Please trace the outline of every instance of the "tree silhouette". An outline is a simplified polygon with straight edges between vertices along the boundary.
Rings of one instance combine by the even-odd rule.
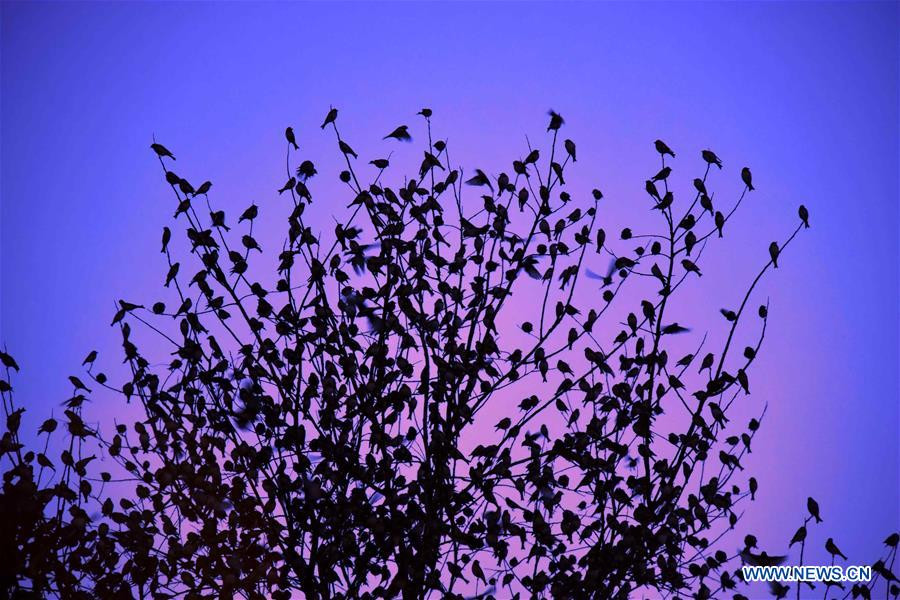
[[[750,371],[765,337],[769,306],[753,299],[760,281],[810,221],[804,206],[789,234],[760,253],[761,269],[707,327],[722,329],[725,341],[717,348],[673,319],[682,290],[701,275],[704,262],[753,188],[750,170],[742,169],[743,192],[729,203],[711,191],[724,163],[708,149],[687,199],[674,200],[675,152],[656,140],[661,170],[645,182],[646,218],[611,237],[602,229],[602,192],[578,199],[566,192],[565,174],[577,161],[576,145],[560,135],[565,120],[551,111],[545,150],[531,147],[498,177],[454,166],[446,142],[432,138],[432,111],[422,109],[423,158],[418,171],[394,177],[387,157],[365,164],[340,133],[335,108],[320,127],[332,131],[346,167],[340,174],[351,213],[323,235],[303,220],[319,176],[312,160],[301,155],[293,128],[286,129],[287,181],[278,191],[288,228],[276,255],[274,240],[254,238],[254,224],[265,207],[250,205],[235,222],[213,204],[209,181],[196,187],[174,171],[175,155],[158,142],[152,145],[175,199],[174,225],[163,232],[166,302],[119,302],[113,324],[120,329],[129,378],[117,385],[96,367],[96,351],[86,358],[88,385],[76,377],[60,423],[51,418],[40,427],[48,442],[41,451],[26,449],[17,435],[23,410],[14,406],[10,374],[19,367],[6,352],[2,392],[8,427],[0,445],[3,467],[0,586],[13,597],[257,598],[590,597],[741,597],[740,564],[774,564],[784,558],[760,551],[752,534],[736,549],[725,544],[758,486],[742,465],[766,410],[745,424],[728,419],[736,402],[750,393]],[[142,414],[107,431],[85,422],[82,407],[92,389],[140,406]],[[896,596],[892,567],[898,539],[893,533],[872,582],[845,590],[823,585],[826,593],[868,597],[878,580]],[[48,458],[49,436],[60,424],[66,440],[58,460]],[[812,498],[809,517],[792,542],[806,547],[806,526],[820,515]],[[385,136],[391,144],[412,141],[404,124]],[[147,339],[164,347],[165,364],[143,351]],[[783,597],[791,588],[774,583],[772,592]]]

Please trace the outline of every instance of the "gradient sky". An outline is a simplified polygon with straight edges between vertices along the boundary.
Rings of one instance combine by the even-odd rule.
[[[117,334],[108,326],[116,298],[142,301],[160,286],[166,269],[159,251],[159,230],[172,216],[171,198],[148,146],[153,135],[176,153],[178,170],[195,181],[211,179],[220,202],[234,210],[271,199],[284,176],[284,127],[294,125],[303,151],[321,159],[320,173],[335,177],[333,140],[317,128],[330,104],[340,107],[343,136],[375,157],[385,150],[380,137],[424,106],[434,108],[436,126],[449,136],[456,160],[496,172],[521,155],[526,135],[540,136],[550,106],[567,117],[566,135],[579,141],[578,176],[585,186],[599,185],[613,207],[641,199],[642,181],[659,166],[651,144],[659,136],[677,151],[685,183],[698,174],[700,149],[710,146],[724,159],[734,191],[740,166],[751,165],[757,189],[727,237],[726,250],[708,263],[706,281],[724,277],[741,286],[766,259],[765,248],[795,226],[797,204],[808,205],[814,227],[799,239],[763,291],[773,304],[769,336],[755,371],[753,399],[770,402],[767,420],[747,466],[758,473],[763,491],[743,522],[770,543],[784,546],[804,515],[807,495],[818,497],[826,521],[817,540],[832,535],[851,558],[870,563],[900,518],[898,447],[898,161],[898,3],[602,3],[192,4],[1,3],[0,192],[2,227],[0,338],[24,369],[15,382],[19,400],[38,418],[70,394],[66,378],[93,347],[109,365],[120,362]],[[688,319],[713,321],[718,308],[737,299],[710,286],[694,293]],[[328,203],[319,203],[318,222],[330,230]],[[113,411],[98,397],[92,411]]]

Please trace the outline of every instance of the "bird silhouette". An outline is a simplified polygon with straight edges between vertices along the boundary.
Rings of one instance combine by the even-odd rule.
[[[385,136],[383,139],[393,138],[399,141],[409,142],[413,139],[408,132],[408,126],[404,125],[401,125]]]
[[[319,128],[323,129],[328,125],[335,122],[338,114],[338,109],[332,107],[327,114],[323,122]]]
[[[725,217],[720,211],[716,211],[714,218],[716,228],[718,232],[718,237],[721,238],[723,237],[723,229],[725,222]]]
[[[752,175],[748,167],[744,167],[741,172],[741,176],[742,180],[747,187],[750,192],[756,190],[752,184]]]
[[[833,557],[837,555],[847,561],[847,556],[843,554],[839,548],[837,547],[832,538],[828,538],[825,544],[825,548],[828,553]]]
[[[816,523],[821,523],[822,519],[820,516],[820,509],[818,504],[816,500],[812,497],[808,497],[807,502],[807,508],[810,515],[815,519]]]
[[[769,247],[769,254],[771,258],[774,268],[778,268],[777,260],[779,256],[780,252],[777,242],[772,241]]]
[[[807,535],[807,531],[805,526],[801,526],[795,533],[792,538],[788,546],[791,547],[796,543],[801,543],[805,540]]]
[[[296,142],[295,135],[292,127],[287,127],[285,131],[285,136],[289,144],[291,144],[295,150],[300,150]]]
[[[661,330],[661,334],[680,334],[690,332],[692,329],[684,327],[675,322],[674,322],[665,326]]]
[[[573,162],[576,162],[576,147],[574,142],[567,138],[564,142],[564,146],[568,154],[572,159]]]
[[[809,228],[809,214],[808,210],[804,205],[800,205],[798,209],[798,214],[805,228]]]
[[[682,267],[688,272],[692,272],[697,274],[699,276],[703,276],[700,270],[695,263],[687,259],[683,259],[681,262]]]
[[[476,174],[465,182],[467,185],[476,186],[487,186],[493,191],[492,185],[489,179],[485,173],[481,169],[476,169]]]
[[[547,111],[550,117],[550,121],[547,128],[547,131],[556,131],[560,129],[565,122],[562,116],[553,110]]]
[[[161,144],[155,142],[151,144],[151,147],[159,157],[167,157],[171,158],[175,160],[174,156],[166,147]]]
[[[702,158],[709,164],[714,164],[720,169],[722,169],[722,162],[716,154],[710,150],[706,149],[701,152]]]
[[[657,139],[654,143],[656,151],[661,155],[669,155],[675,158],[675,153],[661,140]]]

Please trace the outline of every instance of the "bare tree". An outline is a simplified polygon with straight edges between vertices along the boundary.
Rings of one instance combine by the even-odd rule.
[[[750,371],[765,337],[769,306],[753,299],[759,283],[810,221],[805,207],[782,240],[760,245],[760,269],[706,327],[724,330],[720,346],[672,319],[682,290],[702,274],[704,255],[713,251],[753,187],[750,170],[741,171],[742,192],[729,202],[711,190],[724,164],[706,149],[690,194],[675,201],[673,150],[657,140],[661,170],[645,182],[647,218],[607,238],[599,189],[580,199],[566,192],[565,176],[578,157],[574,142],[562,138],[563,117],[551,111],[546,149],[530,148],[497,177],[455,166],[445,141],[433,138],[431,110],[422,109],[423,158],[419,170],[396,178],[386,158],[364,163],[339,131],[335,108],[321,125],[333,134],[347,167],[340,174],[351,212],[325,235],[308,225],[303,214],[314,201],[315,163],[300,154],[293,129],[287,128],[287,182],[277,191],[288,207],[274,274],[264,260],[275,257],[272,241],[253,235],[262,206],[250,205],[235,222],[213,204],[209,181],[196,187],[174,171],[174,155],[158,142],[152,145],[175,199],[175,224],[163,232],[168,302],[120,302],[115,317],[131,378],[115,385],[87,358],[89,385],[141,405],[143,417],[106,432],[85,422],[81,407],[91,389],[77,377],[65,410],[66,448],[56,462],[21,445],[9,378],[1,385],[8,426],[0,448],[4,466],[2,555],[15,558],[2,565],[0,585],[10,594],[70,597],[200,598],[205,597],[291,598],[467,597],[741,597],[740,564],[777,564],[783,557],[762,553],[748,534],[739,550],[724,544],[758,485],[742,466],[766,409],[744,424],[728,419],[736,402],[750,393]],[[894,533],[876,575],[890,587],[898,537]],[[142,335],[166,347],[164,364],[142,350]],[[393,143],[410,141],[409,127],[402,125],[386,136]],[[845,593],[868,596],[876,581]],[[96,474],[99,455],[116,468]],[[58,423],[51,418],[40,429],[49,436]],[[4,353],[7,370],[19,367]]]

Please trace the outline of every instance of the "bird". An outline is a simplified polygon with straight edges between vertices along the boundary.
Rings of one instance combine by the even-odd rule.
[[[339,148],[343,154],[352,156],[355,160],[359,157],[355,152],[347,143],[340,139],[339,144]]]
[[[376,159],[369,162],[373,165],[379,169],[386,169],[389,165],[389,159]]]
[[[709,164],[714,164],[720,169],[722,169],[722,161],[718,158],[716,154],[710,150],[706,149],[701,152],[702,158]]]
[[[697,265],[691,261],[684,258],[681,262],[682,266],[687,272],[691,272],[695,273],[699,276],[703,276],[701,272]]]
[[[317,172],[313,163],[309,160],[304,160],[298,167],[296,171],[296,176],[302,180],[300,181],[305,181],[314,176]]]
[[[660,199],[659,193],[655,185],[650,179],[645,182],[645,189],[650,196],[658,200]]]
[[[590,269],[586,269],[585,274],[588,278],[600,280],[604,283],[602,287],[606,287],[612,284],[613,279],[613,275],[615,271],[615,260],[611,258],[606,275],[602,275],[595,272]]]
[[[674,322],[663,327],[661,331],[662,334],[680,334],[690,332],[690,328],[683,327],[678,322]]]
[[[422,116],[427,119],[431,117],[433,113],[431,109],[429,108],[423,108],[416,114]]]
[[[900,533],[895,532],[886,538],[883,543],[890,547],[896,547],[900,541]]]
[[[82,365],[84,365],[92,363],[96,360],[98,354],[96,350],[92,350],[87,356],[83,362]]]
[[[176,160],[173,154],[165,147],[161,144],[155,142],[151,144],[151,147],[159,157],[168,157]]]
[[[408,126],[404,125],[401,125],[388,134],[383,139],[393,138],[399,141],[409,142],[413,139],[408,132]]]
[[[737,318],[737,313],[729,309],[721,308],[720,313],[730,322],[734,322]]]
[[[716,211],[714,219],[715,223],[718,233],[718,237],[721,238],[723,237],[723,227],[725,223],[725,217],[720,211]]]
[[[807,506],[809,514],[815,519],[816,523],[822,522],[822,518],[820,516],[820,509],[818,504],[814,498],[808,496],[807,502]]]
[[[323,129],[329,124],[334,123],[338,114],[338,109],[332,107],[327,114],[320,128]]]
[[[804,205],[800,205],[798,209],[798,214],[805,228],[809,228],[809,216],[808,209]]]
[[[801,526],[795,533],[792,538],[789,544],[789,548],[792,547],[796,543],[801,543],[805,540],[807,535],[807,531],[805,526]]]
[[[573,162],[576,162],[576,147],[574,142],[567,138],[564,142],[564,146],[568,154],[572,159]]]
[[[741,172],[741,177],[743,181],[747,187],[749,191],[754,191],[755,188],[752,184],[752,175],[748,167],[744,167]]]
[[[825,549],[833,558],[835,555],[839,556],[845,560],[847,560],[847,556],[843,554],[833,541],[833,538],[828,538],[825,544]]]
[[[669,167],[663,167],[651,180],[655,182],[658,181],[662,181],[666,180],[671,173],[672,169]]]
[[[551,109],[548,113],[550,117],[550,121],[547,128],[547,131],[555,131],[559,130],[564,123],[563,117],[558,113]]]
[[[661,140],[657,139],[654,143],[656,151],[661,155],[669,155],[675,158],[675,153]]]
[[[239,218],[239,222],[247,220],[253,221],[257,217],[258,213],[258,205],[253,204],[245,210]]]
[[[486,174],[480,169],[476,169],[476,175],[464,182],[468,185],[477,186],[483,186],[487,185],[493,192],[493,189],[490,181]]]
[[[783,564],[786,560],[788,556],[776,555],[769,555],[764,551],[759,554],[754,554],[747,550],[742,550],[739,554],[744,563],[745,564],[753,566],[777,566]]]
[[[289,144],[293,146],[295,150],[299,150],[295,137],[294,132],[292,127],[287,127],[285,131],[285,136]]]
[[[164,227],[162,237],[162,247],[161,252],[165,253],[169,242],[171,238],[171,231],[168,227]]]
[[[777,260],[780,252],[777,242],[772,241],[769,247],[769,252],[774,268],[778,268]]]

